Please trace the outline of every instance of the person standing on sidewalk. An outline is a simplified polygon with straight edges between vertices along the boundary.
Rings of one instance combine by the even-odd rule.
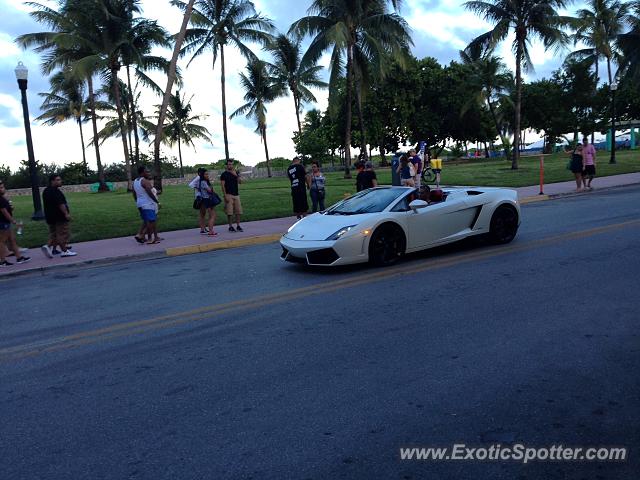
[[[226,169],[220,176],[221,186],[223,192],[225,204],[225,211],[228,216],[229,232],[243,232],[240,222],[240,217],[243,213],[239,193],[239,183],[243,183],[238,171],[234,168],[234,164],[232,160],[227,160]],[[232,225],[234,217],[235,215],[236,228]]]
[[[62,185],[62,179],[60,175],[56,174],[49,175],[49,186],[45,188],[42,195],[45,218],[49,228],[49,242],[41,247],[44,254],[49,258],[53,258],[53,249],[58,245],[61,250],[60,257],[69,257],[78,255],[68,247],[70,235],[70,227],[71,217],[66,197],[60,189]]]
[[[160,206],[159,200],[153,192],[153,186],[151,182],[151,173],[147,167],[141,166],[138,169],[138,177],[133,184],[133,195],[142,219],[146,233],[150,238],[147,244],[156,244],[160,242],[157,230],[157,213]]]
[[[16,263],[21,264],[28,262],[31,258],[21,254],[20,248],[18,246],[12,229],[12,225],[17,223],[13,216],[13,208],[5,196],[6,190],[4,183],[0,180],[0,267],[6,267],[14,265],[6,260],[7,249],[4,245],[8,245],[9,249],[14,252],[16,259]]]
[[[286,171],[291,183],[291,192],[293,204],[293,210],[297,217],[297,219],[301,219],[306,215],[309,208],[306,193],[306,172],[299,157],[294,157],[292,163]]]
[[[594,145],[589,143],[589,140],[587,136],[584,136],[583,157],[584,163],[583,180],[585,188],[592,190],[591,184],[593,180],[596,175],[596,150]]]
[[[415,187],[414,177],[415,175],[415,171],[412,163],[407,155],[402,155],[399,166],[397,168],[397,172],[400,176],[402,186]]]
[[[568,166],[570,171],[574,174],[575,179],[576,183],[576,192],[580,192],[583,191],[583,171],[585,170],[584,166],[583,147],[581,143],[577,143],[573,151],[569,153],[571,159]]]
[[[318,212],[318,206],[321,211],[325,210],[325,198],[326,194],[325,189],[325,178],[321,171],[317,161],[312,161],[312,171],[307,177],[307,184],[312,202],[312,213]]]
[[[213,189],[208,172],[205,168],[198,168],[198,175],[190,182],[189,187],[195,189],[194,209],[199,210],[200,235],[217,236],[217,234],[214,230],[216,215],[215,207],[220,203],[220,199]],[[208,213],[208,228],[205,226],[206,214]]]

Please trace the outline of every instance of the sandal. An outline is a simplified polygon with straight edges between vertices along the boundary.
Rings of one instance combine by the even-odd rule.
[[[219,233],[212,231],[210,231],[207,235],[207,236],[211,236],[211,237],[219,235],[217,234]]]
[[[160,240],[158,239],[155,240],[154,240],[146,242],[146,245],[160,244]]]
[[[134,239],[140,244],[144,244],[145,242],[146,241],[142,238],[137,237],[139,236],[134,236]]]

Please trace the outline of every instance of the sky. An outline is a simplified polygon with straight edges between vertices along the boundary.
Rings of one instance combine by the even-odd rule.
[[[68,122],[52,127],[44,126],[34,120],[40,114],[38,93],[48,91],[48,79],[40,71],[41,60],[35,52],[22,50],[13,42],[17,35],[47,30],[29,17],[30,8],[19,0],[0,0],[0,88],[0,165],[7,165],[14,171],[27,156],[22,109],[14,69],[20,60],[29,68],[28,97],[35,155],[39,162],[61,164],[81,161],[82,156],[78,127],[74,122]],[[491,26],[464,9],[460,0],[405,0],[401,12],[411,27],[414,45],[413,54],[419,58],[432,55],[443,65],[459,58],[458,51],[466,46],[472,38],[488,30]],[[224,157],[220,95],[220,76],[219,63],[212,69],[212,56],[205,53],[187,65],[189,57],[180,61],[184,79],[183,93],[193,98],[193,113],[209,115],[203,122],[212,134],[212,144],[198,142],[195,149],[183,148],[184,164],[211,163]],[[292,97],[282,97],[268,106],[268,140],[270,156],[292,158],[296,152],[291,138],[297,127]],[[228,121],[230,155],[246,165],[253,165],[264,160],[264,150],[253,122],[241,116]],[[272,19],[279,30],[286,32],[293,21],[305,15],[312,0],[253,0],[257,10]],[[239,73],[245,69],[245,61],[237,51],[226,51],[227,91],[227,110],[229,114],[244,103],[243,92],[239,85]],[[145,17],[155,19],[171,33],[178,32],[183,14],[167,0],[141,0]],[[561,60],[534,42],[530,53],[536,72],[529,75],[530,79],[546,77],[561,64]],[[105,142],[101,149],[101,156],[105,164],[123,161],[121,139],[113,138]],[[142,99],[142,110],[151,114],[161,99],[146,92]],[[497,50],[509,68],[516,68],[508,40]],[[304,107],[326,109],[328,95],[326,91],[315,91],[318,103]],[[86,148],[88,164],[95,169],[94,148]],[[163,87],[167,81],[162,76],[152,75]],[[163,147],[163,153],[177,156],[177,151]],[[92,137],[89,122],[85,127],[85,138]],[[149,144],[141,144],[142,152],[151,153]],[[264,53],[254,50],[263,58],[268,58]]]

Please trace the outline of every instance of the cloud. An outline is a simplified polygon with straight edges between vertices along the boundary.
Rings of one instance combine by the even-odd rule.
[[[0,134],[4,162],[15,168],[26,155],[20,98],[13,71],[18,61],[22,60],[30,69],[29,88],[29,105],[32,117],[38,117],[40,100],[35,93],[48,90],[48,80],[39,71],[40,57],[35,53],[22,51],[12,42],[16,36],[25,33],[46,30],[46,26],[35,23],[28,14],[30,8],[20,0],[0,0],[3,15],[0,19]],[[415,45],[414,54],[419,57],[434,56],[443,64],[458,58],[458,50],[465,47],[472,38],[490,28],[488,24],[463,9],[459,0],[414,0],[405,3],[402,13],[410,24]],[[197,149],[183,148],[183,159],[186,164],[204,163],[224,158],[219,61],[214,70],[210,51],[196,59],[187,67],[188,58],[181,59],[180,64],[184,77],[184,87],[180,90],[189,97],[193,95],[193,113],[209,115],[202,122],[212,133],[212,145],[198,143]],[[60,163],[81,161],[81,154],[77,126],[70,122],[47,128],[34,122],[32,126],[36,157],[39,161]],[[291,157],[295,154],[291,138],[297,127],[292,98],[288,95],[268,105],[268,140],[270,156]],[[256,134],[254,121],[239,117],[227,121],[230,155],[247,164],[254,164],[265,159],[260,136]],[[285,33],[293,21],[307,14],[310,0],[254,0],[257,10],[273,19],[278,29]],[[227,116],[244,103],[243,94],[237,76],[246,66],[243,56],[229,47],[226,51]],[[171,33],[177,33],[182,19],[182,13],[168,2],[154,0],[141,0],[145,16],[157,20]],[[551,53],[534,44],[531,57],[539,74],[548,72],[557,62]],[[104,164],[122,161],[122,147],[119,139],[115,138],[104,142],[101,152]],[[149,91],[143,91],[142,108],[147,115],[153,115],[161,99]],[[509,40],[499,48],[510,68],[514,66]],[[315,92],[319,102],[307,108],[326,108],[328,94],[327,90]],[[163,89],[167,81],[164,76],[152,72],[152,76]],[[86,151],[89,163],[95,167],[94,148],[89,146]],[[90,139],[92,135],[89,123],[85,127],[85,138]],[[163,151],[177,156],[177,150],[163,147]],[[265,55],[257,46],[254,50],[264,59]],[[325,55],[321,61],[326,67],[329,57]],[[148,144],[142,144],[142,151],[149,152]],[[160,51],[169,58],[171,51]],[[51,1],[43,0],[45,4],[54,5]]]

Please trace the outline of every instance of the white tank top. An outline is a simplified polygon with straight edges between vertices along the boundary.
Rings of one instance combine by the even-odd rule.
[[[144,188],[141,183],[142,178],[138,178],[133,182],[133,187],[136,194],[136,206],[139,208],[151,210],[155,208],[155,203]]]

